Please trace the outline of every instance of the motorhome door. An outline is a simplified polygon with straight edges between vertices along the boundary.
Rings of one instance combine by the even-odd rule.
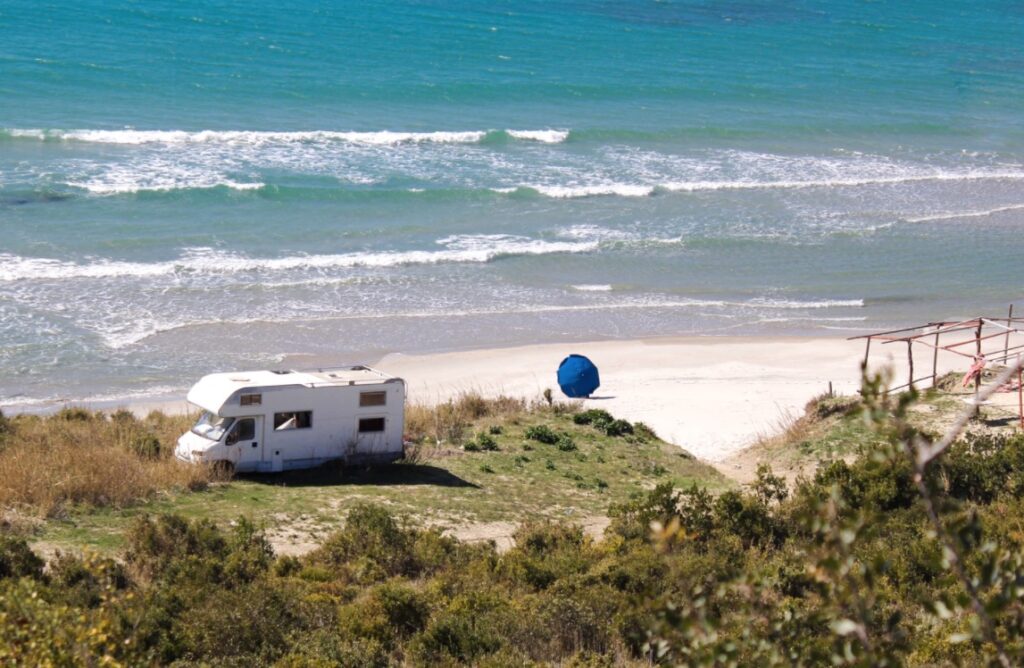
[[[237,418],[225,442],[237,470],[243,471],[255,469],[263,459],[263,416],[258,416]]]
[[[357,442],[356,452],[359,456],[365,457],[384,452],[386,448],[386,417],[363,417],[358,419]]]

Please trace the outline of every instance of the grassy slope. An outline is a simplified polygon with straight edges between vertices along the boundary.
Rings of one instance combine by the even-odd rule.
[[[821,462],[843,459],[848,461],[877,439],[857,409],[857,396],[839,396],[832,398],[819,397],[808,403],[805,414],[780,425],[779,433],[761,441],[721,463],[718,468],[731,478],[743,483],[753,481],[758,463],[769,463],[776,473],[791,481],[801,474],[812,475]],[[954,390],[925,391],[911,410],[910,420],[919,429],[930,434],[941,434],[951,425],[965,405],[960,399],[972,393],[956,388],[958,377],[948,383]],[[1013,424],[1005,419],[1005,411],[985,409],[980,419],[967,430],[1012,430]]]
[[[146,513],[173,512],[192,518],[209,518],[222,524],[243,515],[266,527],[280,551],[301,551],[318,543],[328,533],[338,528],[348,509],[357,501],[379,501],[418,523],[452,527],[501,522],[516,523],[535,517],[560,518],[579,522],[605,514],[610,504],[626,500],[630,494],[669,479],[684,486],[695,482],[716,491],[733,485],[726,478],[675,446],[659,441],[608,437],[592,427],[574,424],[571,415],[557,415],[540,409],[509,417],[478,418],[471,433],[500,425],[502,432],[493,436],[500,451],[468,452],[447,445],[427,449],[416,464],[404,463],[369,470],[347,471],[329,468],[271,476],[243,477],[228,483],[213,484],[206,491],[163,494],[155,500],[121,509],[73,510],[64,517],[47,521],[39,532],[37,545],[45,549],[78,549],[86,547],[112,553],[121,547],[123,532],[135,516]],[[526,427],[542,423],[572,436],[579,450],[567,452],[523,437]]]

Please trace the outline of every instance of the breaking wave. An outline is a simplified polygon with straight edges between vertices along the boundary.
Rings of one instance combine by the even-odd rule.
[[[455,235],[436,240],[441,250],[380,251],[332,254],[296,255],[277,258],[255,258],[205,247],[185,249],[183,256],[175,260],[148,263],[102,259],[81,263],[48,258],[32,258],[0,253],[0,281],[13,281],[29,279],[47,279],[141,277],[186,274],[230,274],[244,272],[269,272],[308,269],[334,269],[364,267],[368,268],[423,264],[456,263],[485,263],[503,257],[560,253],[582,253],[597,250],[598,242],[548,241],[513,235]]]
[[[402,144],[433,143],[474,144],[495,139],[507,138],[551,144],[565,142],[571,131],[554,129],[514,130],[432,131],[428,132],[378,131],[337,131],[325,130],[303,131],[239,131],[207,130],[199,131],[122,129],[118,130],[84,129],[56,130],[58,129],[0,129],[0,135],[15,139],[32,139],[42,141],[67,141],[91,143],[130,145],[157,144],[217,144],[260,145],[274,143],[344,142],[364,145],[391,146]]]

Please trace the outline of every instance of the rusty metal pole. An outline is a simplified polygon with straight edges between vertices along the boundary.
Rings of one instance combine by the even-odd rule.
[[[975,378],[975,410],[974,414],[976,418],[981,416],[981,407],[979,401],[979,397],[981,378],[984,370],[980,368]],[[976,359],[981,356],[981,338],[983,323],[980,317],[976,331]]]
[[[936,389],[938,380],[937,371],[937,361],[939,349],[939,343],[941,327],[936,327],[935,339],[933,355],[933,370],[932,379],[933,383],[932,387]]]

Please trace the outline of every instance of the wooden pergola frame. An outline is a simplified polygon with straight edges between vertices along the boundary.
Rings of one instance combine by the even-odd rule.
[[[934,388],[938,379],[938,354],[942,351],[974,360],[982,355],[988,364],[1004,364],[1012,358],[1024,356],[1024,344],[1009,345],[1011,334],[1024,334],[1024,317],[1014,317],[1012,304],[1006,317],[991,317],[981,316],[961,321],[934,321],[915,326],[851,337],[847,340],[865,340],[865,366],[869,358],[872,342],[879,341],[883,345],[906,343],[908,370],[908,382],[890,389],[894,391],[916,387],[920,383],[930,380]],[[923,346],[932,351],[932,369],[929,375],[915,377],[914,346]],[[1024,427],[1024,379],[1018,374],[1018,410],[1022,429]],[[966,337],[958,337],[957,341],[943,345],[941,337],[958,333],[971,333]],[[974,385],[975,395],[980,390],[981,374],[977,374]],[[972,346],[969,352],[961,349],[966,346]],[[1001,337],[1002,345],[997,344]]]

